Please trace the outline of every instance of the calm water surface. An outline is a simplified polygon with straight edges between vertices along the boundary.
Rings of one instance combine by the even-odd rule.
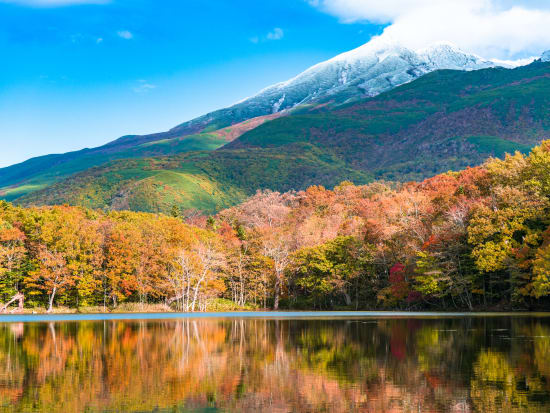
[[[175,315],[163,319],[158,315],[115,316],[104,320],[101,316],[59,317],[35,319],[27,317],[0,318],[0,412],[384,412],[550,412],[550,316],[490,316],[375,314],[308,315],[303,314],[247,315],[243,317],[183,317]]]

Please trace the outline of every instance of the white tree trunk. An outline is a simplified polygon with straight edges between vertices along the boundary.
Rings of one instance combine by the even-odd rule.
[[[53,304],[56,292],[57,292],[57,287],[54,287],[51,294],[50,295],[49,300],[49,304],[47,312],[49,313],[51,312],[53,308]]]

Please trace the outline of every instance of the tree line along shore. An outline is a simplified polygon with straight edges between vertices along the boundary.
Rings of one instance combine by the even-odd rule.
[[[92,309],[115,311],[205,311],[251,309],[369,310],[374,309],[416,310],[550,310],[550,141],[545,141],[526,156],[518,152],[503,159],[489,159],[481,166],[438,175],[422,182],[398,183],[378,181],[361,187],[345,181],[330,191],[320,186],[284,193],[262,190],[239,205],[207,217],[195,210],[182,210],[175,205],[171,215],[124,211],[97,211],[75,206],[22,207],[0,201],[0,296],[0,312],[69,311]]]

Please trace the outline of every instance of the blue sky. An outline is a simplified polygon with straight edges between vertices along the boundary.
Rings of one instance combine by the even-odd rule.
[[[360,22],[343,24],[339,16],[327,13],[305,0],[130,0],[92,1],[80,0],[0,0],[0,49],[3,55],[0,71],[0,166],[6,166],[42,154],[63,152],[103,144],[125,134],[141,134],[166,130],[186,120],[240,100],[275,82],[285,80],[314,64],[360,45],[382,31],[383,25]]]
[[[375,35],[385,36],[412,48],[420,48],[438,41],[450,41],[467,51],[489,58],[513,60],[538,56],[550,47],[550,0],[0,0],[0,49],[2,56],[0,73],[0,167],[16,163],[37,155],[62,152],[100,145],[126,134],[142,134],[166,130],[184,121],[238,101],[275,82],[286,80],[312,65],[364,44]]]

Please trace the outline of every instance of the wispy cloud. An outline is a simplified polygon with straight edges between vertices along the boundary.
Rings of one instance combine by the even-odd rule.
[[[275,28],[274,30],[267,34],[267,39],[270,40],[279,40],[283,38],[284,36],[284,31],[280,28]]]
[[[106,4],[110,2],[110,0],[0,0],[0,3],[6,3],[24,6],[39,7],[55,7],[76,5],[93,4]]]
[[[277,27],[262,37],[256,36],[249,38],[249,41],[252,43],[257,44],[261,42],[272,41],[281,40],[284,36],[284,30],[280,28]]]
[[[134,87],[133,86],[133,91],[138,94],[141,94],[146,93],[152,90],[156,89],[157,86],[151,83],[150,83],[143,79],[142,79],[138,81],[138,85]]]
[[[130,40],[134,38],[133,33],[127,30],[121,30],[117,32],[117,35],[121,38],[126,40]]]
[[[362,21],[387,25],[382,36],[392,41],[396,41],[413,48],[421,48],[438,41],[450,41],[465,49],[479,54],[487,58],[514,59],[540,54],[544,49],[550,49],[550,37],[547,32],[550,25],[550,1],[545,0],[367,0],[306,0],[311,5],[340,18],[345,23],[358,22]]]

